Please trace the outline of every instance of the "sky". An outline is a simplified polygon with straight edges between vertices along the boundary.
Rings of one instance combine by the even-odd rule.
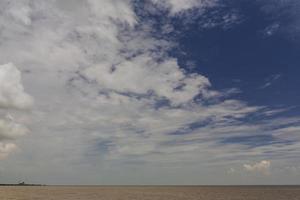
[[[300,60],[300,2],[296,0],[87,0],[49,0],[45,1],[31,0],[1,0],[0,5],[0,183],[15,183],[19,181],[47,184],[155,185],[195,185],[300,184],[300,92],[299,88]]]

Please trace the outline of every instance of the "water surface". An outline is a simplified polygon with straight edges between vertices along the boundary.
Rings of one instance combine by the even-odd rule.
[[[135,187],[91,186],[51,186],[33,187],[27,186],[23,187],[19,186],[8,186],[4,187],[0,187],[0,199],[3,200],[300,200],[300,187],[296,186],[252,186],[237,187],[235,186],[225,187],[217,186],[219,187],[187,186],[178,186],[174,187],[168,186],[159,187],[159,186]]]

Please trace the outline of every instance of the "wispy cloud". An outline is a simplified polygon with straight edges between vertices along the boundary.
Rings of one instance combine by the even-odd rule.
[[[260,85],[260,89],[264,89],[269,87],[275,82],[283,76],[279,74],[274,74],[276,75],[271,75],[271,76],[265,79],[265,83],[261,86]]]
[[[261,10],[270,17],[273,21],[265,30],[265,34],[271,36],[269,35],[273,35],[276,31],[290,39],[294,40],[294,39],[298,40],[299,30],[299,22],[300,24],[299,15],[300,5],[299,1],[295,0],[290,0],[284,1],[274,0],[268,1],[264,0],[257,1],[257,3],[261,6]]]
[[[135,11],[139,9],[132,1],[105,0],[101,1],[76,1],[76,3],[65,1],[28,1],[18,2],[1,1],[0,7],[3,11],[0,20],[1,33],[0,60],[4,63],[12,63],[0,66],[0,103],[1,113],[0,128],[0,142],[14,139],[27,133],[26,138],[17,144],[7,143],[0,143],[0,156],[4,157],[18,145],[23,150],[10,162],[33,162],[40,163],[38,169],[28,169],[28,173],[40,170],[53,170],[53,166],[65,169],[78,166],[83,171],[82,166],[98,170],[98,164],[107,168],[122,167],[127,163],[148,166],[165,163],[179,167],[192,162],[191,166],[212,165],[218,162],[224,165],[231,162],[245,162],[267,156],[281,158],[280,152],[292,151],[292,157],[299,153],[297,146],[300,139],[297,135],[299,124],[291,126],[290,122],[300,120],[289,118],[276,118],[274,109],[263,106],[248,104],[231,96],[238,91],[234,88],[224,91],[214,90],[209,78],[198,73],[190,73],[179,64],[176,58],[169,55],[169,51],[179,44],[163,34],[173,30],[168,20],[163,32],[154,34],[153,19],[143,21]],[[213,7],[217,1],[175,1],[152,1],[170,11],[171,18],[193,8],[204,9]],[[245,167],[249,169],[267,171],[269,160]],[[236,17],[228,13],[219,24],[228,23]],[[15,123],[6,118],[7,110],[14,116]],[[31,105],[32,109],[30,114],[16,108],[26,108]],[[256,116],[259,120],[249,121]],[[21,71],[23,81],[24,87],[21,83]]]
[[[219,0],[164,0],[160,1],[156,0],[151,0],[151,1],[160,6],[163,6],[170,9],[172,15],[174,15],[178,14],[187,10],[194,9],[200,9],[200,10],[216,6]]]
[[[271,36],[277,32],[280,27],[280,24],[278,23],[274,23],[268,26],[264,29],[263,34],[268,37]]]

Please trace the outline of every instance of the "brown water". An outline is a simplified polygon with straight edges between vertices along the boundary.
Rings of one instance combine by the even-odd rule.
[[[0,187],[0,200],[300,200],[300,187],[295,187],[281,186],[271,187],[267,186],[261,187],[196,187],[181,186],[173,187],[95,187],[56,187],[52,186],[38,187],[17,187]]]

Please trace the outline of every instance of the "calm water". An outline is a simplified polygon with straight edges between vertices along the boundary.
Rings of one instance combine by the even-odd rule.
[[[110,187],[61,187],[47,186],[45,187],[0,187],[0,199],[3,200],[182,200],[180,199],[189,200],[300,200],[300,187],[289,187],[285,186],[283,187],[279,186],[273,187],[266,186],[262,187],[179,187]]]

